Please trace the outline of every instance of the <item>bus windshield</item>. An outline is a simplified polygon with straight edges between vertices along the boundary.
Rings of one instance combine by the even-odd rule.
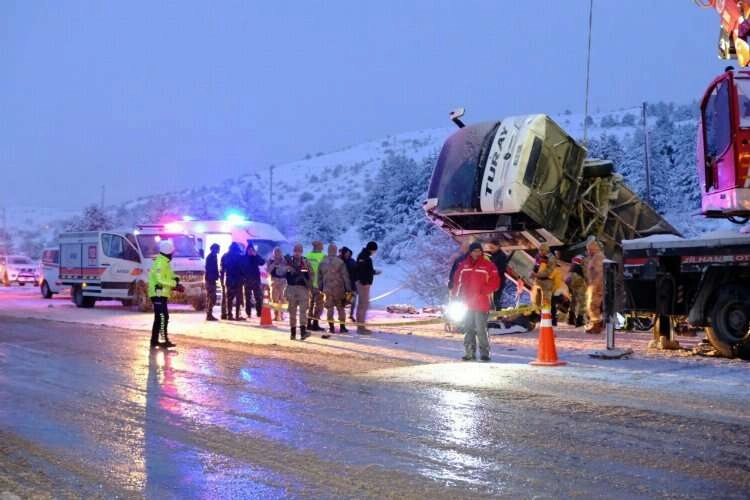
[[[159,253],[159,245],[161,241],[167,239],[172,241],[175,249],[173,257],[179,257],[188,258],[192,257],[199,258],[200,256],[196,246],[195,238],[191,236],[183,234],[139,234],[137,237],[138,244],[142,253],[145,258],[154,259]]]

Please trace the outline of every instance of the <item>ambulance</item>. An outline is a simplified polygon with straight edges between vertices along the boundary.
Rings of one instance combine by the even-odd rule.
[[[70,287],[72,301],[79,307],[88,308],[93,307],[96,301],[118,300],[125,306],[136,305],[142,311],[150,311],[151,305],[147,291],[148,273],[158,252],[159,242],[165,239],[171,240],[175,248],[172,261],[172,267],[186,291],[172,294],[171,301],[190,304],[197,310],[205,308],[205,291],[203,262],[197,249],[194,236],[183,233],[172,233],[159,225],[142,225],[133,230],[92,231],[62,233],[59,240],[59,281],[62,286]]]

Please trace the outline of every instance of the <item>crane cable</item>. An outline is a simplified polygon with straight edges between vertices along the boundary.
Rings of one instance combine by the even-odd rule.
[[[591,53],[592,27],[593,0],[590,0],[588,27],[588,41],[587,60],[586,75],[585,98],[584,118],[583,137],[583,142],[584,148],[587,144],[587,135],[589,112],[589,99],[590,77]]]

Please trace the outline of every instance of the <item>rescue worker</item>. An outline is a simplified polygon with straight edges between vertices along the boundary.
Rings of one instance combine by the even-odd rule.
[[[299,309],[299,323],[301,330],[300,340],[304,340],[311,335],[307,330],[306,326],[307,322],[307,311],[309,304],[311,285],[312,287],[310,264],[303,255],[303,248],[301,244],[297,243],[294,247],[292,256],[286,256],[285,260],[286,278],[287,282],[286,295],[290,320],[290,340],[295,340],[297,331],[297,312]]]
[[[345,262],[350,279],[351,290],[347,296],[347,302],[350,307],[350,313],[349,317],[353,323],[356,321],[355,316],[357,295],[356,292],[356,261],[353,257],[353,252],[348,247],[344,246],[340,251],[340,258]]]
[[[261,280],[260,266],[265,265],[265,259],[258,255],[252,241],[248,240],[246,251],[242,264],[243,285],[244,289],[245,308],[247,317],[251,317],[252,307],[254,304],[258,319],[260,318],[263,305],[263,296]]]
[[[220,277],[218,263],[218,254],[220,250],[220,246],[215,243],[210,246],[210,252],[205,260],[205,273],[206,303],[206,321],[218,321],[213,315],[213,308],[216,304],[217,300],[217,281]]]
[[[150,348],[163,347],[167,348],[177,346],[169,340],[168,331],[169,314],[168,309],[168,300],[173,290],[183,293],[184,289],[179,283],[179,279],[172,270],[171,261],[174,250],[174,246],[171,240],[162,240],[159,244],[159,255],[155,258],[148,277],[148,293],[154,308],[154,318],[150,343]]]
[[[584,325],[584,317],[586,306],[586,297],[587,285],[584,276],[583,263],[584,259],[582,255],[577,255],[572,259],[572,263],[566,278],[566,283],[570,291],[571,301],[568,324],[579,327]]]
[[[378,247],[376,242],[370,240],[357,257],[356,275],[357,279],[356,284],[358,297],[357,302],[357,313],[356,317],[358,334],[370,334],[373,332],[365,327],[366,316],[370,300],[370,290],[374,280],[374,275],[380,273],[375,271],[372,260],[377,251]]]
[[[320,288],[319,271],[320,264],[325,257],[323,250],[323,245],[322,241],[317,240],[312,242],[313,250],[309,252],[305,256],[310,265],[312,286],[311,291],[311,295],[308,313],[308,321],[307,326],[309,330],[316,331],[324,331],[319,325],[319,321],[324,305],[324,298]]]
[[[550,274],[550,279],[552,283],[551,310],[552,326],[556,328],[558,321],[558,312],[560,308],[568,303],[567,298],[568,291],[565,282],[565,275],[563,269],[559,263],[559,255],[555,255],[554,266]]]
[[[604,255],[599,244],[594,238],[587,242],[586,248],[588,256],[585,265],[585,273],[587,285],[586,297],[588,324],[585,329],[586,333],[597,334],[601,333],[604,325],[602,315],[603,284],[604,276],[603,263],[604,265]]]
[[[338,249],[335,244],[328,245],[328,255],[324,258],[319,267],[320,281],[321,288],[325,298],[325,305],[327,312],[327,318],[329,325],[328,334],[323,336],[323,338],[329,338],[331,333],[335,333],[334,320],[334,308],[336,308],[340,325],[339,333],[344,333],[348,332],[345,323],[346,318],[345,309],[346,294],[351,291],[351,283],[349,274],[345,263],[337,254]]]
[[[481,361],[490,361],[490,348],[487,330],[487,324],[489,312],[492,306],[491,299],[492,293],[497,290],[500,280],[496,266],[485,258],[481,243],[475,242],[469,246],[469,255],[459,266],[456,272],[453,295],[463,302],[467,309],[464,325],[465,334],[464,339],[465,354],[461,359],[465,361],[476,360],[477,341],[479,345],[480,357]]]
[[[494,239],[486,245],[489,258],[492,263],[496,266],[500,280],[500,284],[497,290],[493,294],[493,307],[496,311],[502,309],[502,299],[505,282],[505,275],[507,268],[507,257],[505,253],[502,249],[500,240]]]
[[[244,280],[243,271],[243,257],[240,244],[235,241],[230,245],[228,255],[222,260],[226,283],[227,295],[227,320],[243,321],[246,319],[239,314],[243,303],[242,290]],[[231,315],[233,307],[235,311],[235,316]]]
[[[267,262],[266,266],[267,272],[270,278],[271,294],[271,300],[273,305],[274,315],[274,320],[279,321],[283,320],[283,312],[281,307],[285,301],[286,281],[286,272],[284,256],[280,247],[274,247],[271,259]]]
[[[533,280],[532,301],[535,306],[542,308],[546,305],[551,306],[552,296],[554,289],[554,284],[552,280],[552,273],[556,265],[556,260],[554,256],[550,251],[550,247],[546,242],[539,246],[539,251],[536,257],[532,275]]]

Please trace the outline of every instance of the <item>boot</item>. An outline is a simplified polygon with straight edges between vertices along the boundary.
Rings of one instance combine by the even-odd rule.
[[[245,318],[240,315],[240,310],[238,307],[235,312],[236,312],[235,317],[235,321],[245,321]]]
[[[344,324],[343,323],[340,327],[340,333],[348,333],[348,330]]]
[[[304,327],[301,327],[301,334],[300,339],[303,340],[308,339],[306,338],[310,337],[311,333],[307,331],[308,330]]]
[[[217,318],[214,317],[211,311],[209,311],[206,317],[206,321],[217,321]]]
[[[307,322],[307,329],[312,329],[312,319],[308,319]]]
[[[584,326],[585,323],[583,315],[578,315],[575,320],[575,326],[578,327]]]
[[[291,327],[291,331],[290,340],[296,340],[297,330],[297,328],[295,327]]]
[[[312,322],[312,326],[311,330],[316,331],[323,331],[323,330],[319,325],[319,321],[317,320],[315,320]]]
[[[165,348],[169,348],[176,347],[176,344],[172,343],[169,338],[168,335],[165,334],[165,343],[164,341],[161,345]]]
[[[603,322],[601,321],[597,321],[588,326],[585,330],[586,333],[593,334],[601,334],[603,327]]]
[[[335,323],[329,323],[329,326],[328,333],[322,334],[320,338],[327,339],[331,337],[331,334],[335,333],[334,324]]]
[[[281,321],[280,311],[276,310],[274,312],[274,321]]]

